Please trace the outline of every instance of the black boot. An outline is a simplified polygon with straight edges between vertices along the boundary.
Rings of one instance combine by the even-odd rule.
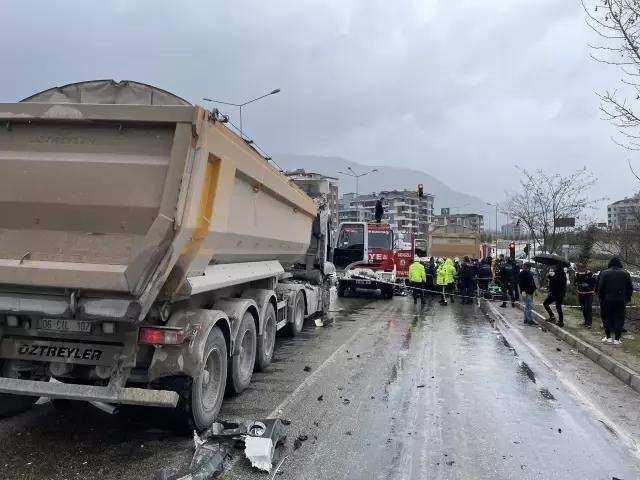
[[[506,308],[507,306],[506,302],[504,302],[499,306],[502,308]]]

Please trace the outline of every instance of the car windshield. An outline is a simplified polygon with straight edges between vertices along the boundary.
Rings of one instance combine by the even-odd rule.
[[[392,240],[392,234],[390,230],[379,230],[369,229],[368,234],[368,249],[374,249],[391,250]]]
[[[337,243],[337,248],[344,249],[364,249],[364,226],[362,225],[352,224],[354,225],[343,225]]]

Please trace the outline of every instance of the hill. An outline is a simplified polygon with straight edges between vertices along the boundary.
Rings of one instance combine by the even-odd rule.
[[[357,173],[362,173],[375,168],[379,170],[359,179],[359,194],[398,189],[417,190],[417,185],[422,182],[425,192],[435,195],[435,213],[440,214],[440,208],[447,207],[451,208],[451,213],[457,213],[460,206],[460,213],[483,213],[493,211],[493,207],[489,206],[481,199],[454,190],[434,177],[424,172],[398,167],[362,165],[339,157],[328,157],[309,155],[282,154],[275,157],[279,166],[286,170],[302,168],[309,172],[318,173],[339,178],[340,184],[339,188],[341,194],[355,192],[356,179],[337,173],[341,171],[348,171],[349,166]]]

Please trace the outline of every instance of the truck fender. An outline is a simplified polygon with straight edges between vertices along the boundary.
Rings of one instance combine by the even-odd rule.
[[[309,315],[308,310],[307,293],[304,287],[304,284],[298,283],[280,283],[276,288],[279,295],[287,301],[287,323],[292,323],[294,318],[295,300],[296,296],[299,291],[302,291],[305,298],[305,318]]]
[[[204,361],[202,357],[205,344],[212,328],[218,324],[229,345],[230,339],[231,325],[225,311],[213,310],[194,309],[179,311],[173,314],[167,322],[167,326],[182,328],[187,337],[181,346],[162,346],[155,349],[149,369],[149,381],[153,381],[163,377],[186,374],[193,377],[197,371],[198,366]]]
[[[239,345],[236,345],[236,340],[242,319],[247,311],[251,312],[257,325],[259,325],[260,319],[258,307],[253,299],[233,298],[226,298],[218,301],[214,304],[213,309],[225,312],[230,322],[231,342],[231,347],[229,350],[229,356],[240,353],[239,349]]]
[[[275,293],[273,290],[265,289],[259,289],[249,288],[240,296],[244,299],[251,299],[255,301],[259,315],[259,322],[257,332],[258,337],[264,333],[264,320],[268,306],[271,302],[274,308],[274,310],[277,314],[277,298]]]

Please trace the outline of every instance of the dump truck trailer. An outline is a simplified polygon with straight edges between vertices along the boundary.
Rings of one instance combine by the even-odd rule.
[[[254,370],[262,370],[271,362],[277,330],[284,329],[292,336],[300,334],[304,318],[328,311],[330,279],[335,270],[329,259],[330,213],[322,187],[313,198],[279,172],[243,138],[226,127],[227,118],[215,110],[209,111],[161,89],[135,82],[88,81],[47,90],[17,103],[0,103],[0,415],[11,415],[31,407],[39,397],[169,407],[182,424],[201,430],[207,428],[217,417],[225,391],[238,394],[248,386]]]

